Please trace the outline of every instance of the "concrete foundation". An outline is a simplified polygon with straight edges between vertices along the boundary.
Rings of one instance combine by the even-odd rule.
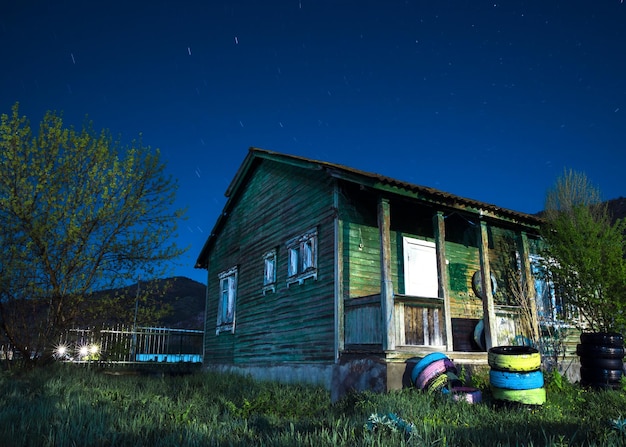
[[[326,364],[304,363],[295,363],[275,365],[206,365],[204,369],[213,371],[234,373],[244,375],[248,375],[260,381],[276,381],[284,383],[297,383],[321,386],[330,391],[332,401],[336,401],[350,392],[361,392],[366,391],[385,392],[411,386],[410,374],[416,361],[396,362],[389,362],[378,356],[343,356],[339,362]]]
[[[415,357],[404,360],[391,361],[376,355],[363,356],[355,355],[343,355],[338,363],[298,363],[267,365],[208,365],[205,369],[223,372],[231,372],[244,375],[249,375],[258,380],[265,381],[276,381],[284,383],[296,383],[320,386],[330,391],[332,402],[337,401],[350,392],[361,392],[365,391],[384,392],[401,389],[413,386],[411,382],[411,374],[414,367],[421,357]],[[486,360],[482,361],[471,359],[466,363],[461,357],[453,360],[459,371],[459,376],[464,373],[465,377],[459,377],[468,380],[470,376],[479,370],[489,370]],[[577,382],[580,378],[580,366],[577,359],[570,359],[559,364],[559,372],[565,376],[570,382]],[[543,365],[542,369],[547,370],[550,365]]]
[[[291,364],[271,365],[206,365],[205,370],[234,373],[244,375],[248,375],[259,381],[275,381],[283,383],[293,383],[314,385],[323,387],[330,390],[333,376],[334,364],[289,363]]]

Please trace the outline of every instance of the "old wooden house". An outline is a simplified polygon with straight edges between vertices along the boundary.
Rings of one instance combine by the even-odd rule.
[[[336,397],[349,389],[386,390],[400,388],[406,380],[408,362],[431,351],[442,351],[457,363],[486,364],[488,347],[521,342],[538,330],[537,315],[545,311],[541,299],[520,303],[518,286],[534,298],[533,259],[537,253],[539,220],[534,216],[336,164],[252,148],[226,191],[227,202],[198,257],[196,267],[208,270],[204,351],[204,367],[242,372],[261,378],[324,384]]]

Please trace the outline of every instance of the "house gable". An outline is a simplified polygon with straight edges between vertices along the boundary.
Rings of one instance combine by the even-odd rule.
[[[207,362],[246,362],[332,360],[334,354],[333,333],[334,329],[333,266],[333,194],[332,179],[317,170],[306,169],[265,159],[260,159],[246,172],[245,181],[238,186],[229,199],[228,210],[222,215],[213,240],[205,254],[208,268],[207,319],[205,345]],[[237,266],[237,290],[234,331],[216,335],[213,327],[220,300],[219,273]],[[295,283],[289,275],[289,249],[300,236],[315,234],[316,275],[304,275]],[[275,253],[275,283],[271,289],[267,287],[265,267],[268,253]]]

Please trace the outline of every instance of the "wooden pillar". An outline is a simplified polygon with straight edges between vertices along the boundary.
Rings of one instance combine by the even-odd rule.
[[[489,259],[488,242],[488,233],[486,221],[481,220],[479,228],[479,251],[481,274],[481,283],[483,295],[483,315],[486,343],[486,348],[489,349],[497,343],[497,331],[495,310],[491,280],[491,275]]]
[[[445,222],[443,212],[438,211],[433,218],[434,233],[436,248],[439,296],[443,298],[444,306],[444,316],[446,348],[447,351],[453,351],[453,339],[451,313],[449,290],[448,289],[449,282],[446,258],[445,241]]]
[[[335,324],[335,361],[339,360],[340,353],[344,350],[345,343],[344,308],[343,285],[343,226],[339,216],[339,187],[335,179],[333,196],[334,216],[334,251],[335,255],[334,264],[334,285],[335,307],[334,326]]]
[[[536,292],[531,268],[530,257],[530,253],[527,236],[526,232],[520,232],[517,239],[518,249],[520,259],[520,263],[522,284],[522,289],[525,293],[524,299],[528,299],[528,308],[530,315],[530,326],[532,341],[536,344],[539,340],[539,326],[536,302]]]
[[[391,251],[390,228],[390,207],[389,200],[381,197],[378,202],[378,224],[380,235],[381,293],[381,306],[383,337],[382,336],[383,350],[387,351],[395,349],[394,297],[393,286],[391,276]]]

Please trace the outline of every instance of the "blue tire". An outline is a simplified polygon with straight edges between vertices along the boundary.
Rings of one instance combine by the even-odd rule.
[[[510,372],[490,370],[490,384],[495,387],[503,389],[514,390],[526,390],[544,387],[544,377],[542,371],[525,372]]]
[[[440,352],[435,352],[430,354],[429,354],[422,358],[415,366],[412,371],[411,376],[411,380],[414,385],[420,373],[430,364],[435,361],[448,358],[446,355]]]

